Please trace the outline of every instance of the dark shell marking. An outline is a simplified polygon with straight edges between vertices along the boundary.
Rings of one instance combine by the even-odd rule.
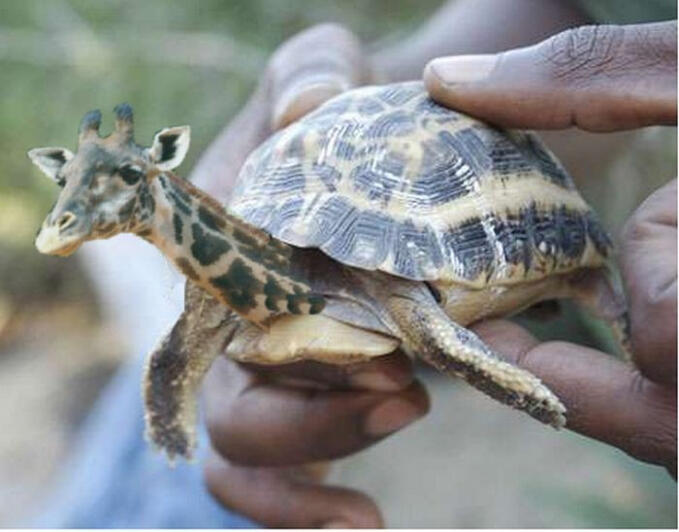
[[[440,106],[428,98],[420,82],[358,89],[337,97],[273,137],[252,153],[242,169],[230,207],[237,215],[286,242],[303,247],[317,247],[341,263],[372,270],[377,269],[411,279],[456,282],[479,286],[489,283],[510,283],[603,263],[611,244],[595,215],[578,193],[571,178],[536,136],[521,132],[500,130]]]

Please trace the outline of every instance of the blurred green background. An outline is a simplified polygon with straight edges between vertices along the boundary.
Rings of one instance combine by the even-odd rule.
[[[9,395],[0,408],[3,437],[0,441],[0,525],[11,524],[37,507],[85,412],[124,355],[124,342],[104,319],[94,291],[75,256],[67,260],[44,257],[33,250],[32,237],[56,194],[53,184],[32,167],[24,153],[31,147],[57,145],[75,149],[77,123],[87,109],[102,108],[105,132],[111,127],[109,111],[120,101],[129,101],[136,110],[136,138],[149,141],[155,131],[167,125],[192,124],[192,147],[183,168],[188,168],[247,99],[271,51],[289,36],[314,23],[332,20],[344,23],[368,43],[393,40],[419,26],[441,3],[437,0],[317,0],[169,1],[5,0],[0,3],[0,150],[3,162],[0,179],[0,388]],[[515,526],[676,527],[676,486],[662,470],[638,463],[609,448],[571,434],[560,434],[559,447],[538,428],[512,417],[507,423],[493,421],[504,413],[490,403],[478,407],[477,395],[434,375],[426,374],[437,402],[453,390],[457,402],[468,407],[452,429],[442,406],[407,438],[395,439],[347,461],[338,474],[340,480],[368,490],[384,505],[390,526]],[[676,132],[652,129],[627,137],[628,147],[598,180],[581,182],[586,197],[596,205],[609,227],[615,230],[637,202],[676,170]],[[487,439],[497,438],[498,430],[516,432],[517,441],[541,441],[546,453],[553,448],[550,466],[531,467],[519,476],[505,479],[506,486],[485,500],[471,504],[473,490],[436,478],[438,491],[447,492],[446,509],[436,508],[437,501],[412,497],[413,490],[437,471],[435,461],[429,471],[424,455],[448,463],[447,449],[460,441],[460,431],[471,454],[467,461],[491,469],[505,450],[488,449]],[[572,310],[555,323],[531,325],[542,335],[569,338],[610,349],[610,340],[598,323]],[[505,460],[530,463],[534,449],[518,443]],[[486,473],[451,469],[450,475],[467,475],[482,488]],[[574,474],[565,481],[559,468],[567,460]],[[403,514],[403,503],[419,509],[411,515]]]

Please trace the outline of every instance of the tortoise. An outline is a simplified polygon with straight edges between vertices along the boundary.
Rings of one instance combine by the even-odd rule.
[[[148,438],[172,460],[177,456],[190,457],[195,446],[196,392],[202,377],[221,352],[238,361],[278,365],[308,358],[339,365],[388,354],[398,347],[441,371],[462,378],[486,394],[558,429],[565,425],[565,406],[536,376],[507,362],[466,327],[483,318],[510,315],[545,300],[573,297],[609,323],[626,354],[630,349],[625,299],[610,277],[611,240],[559,161],[533,133],[501,130],[431,101],[420,81],[352,89],[335,97],[274,135],[251,153],[241,169],[233,196],[226,207],[172,172],[188,151],[189,126],[167,128],[157,133],[150,149],[134,143],[132,110],[126,103],[115,107],[116,129],[106,138],[99,135],[101,112],[88,112],[81,122],[77,154],[60,147],[30,150],[29,157],[64,189],[40,229],[35,243],[41,252],[67,256],[85,241],[131,231],[158,247],[187,278],[184,312],[148,357],[144,386]]]

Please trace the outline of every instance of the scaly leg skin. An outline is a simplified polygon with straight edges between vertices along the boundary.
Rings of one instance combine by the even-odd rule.
[[[165,453],[172,464],[177,455],[190,460],[196,444],[197,393],[200,382],[216,357],[222,352],[238,325],[237,315],[188,280],[185,292],[185,310],[175,324],[149,355],[143,380],[146,428],[146,437],[159,450]]]
[[[569,283],[570,298],[572,297],[599,318],[607,322],[610,327],[621,352],[623,360],[630,363],[633,359],[630,335],[630,324],[626,301],[624,295],[614,283],[611,277],[611,273],[606,266],[595,270],[589,270],[573,277]]]
[[[392,297],[387,303],[391,316],[401,331],[404,346],[414,355],[418,356],[440,371],[462,377],[476,388],[497,400],[527,413],[538,420],[559,429],[565,425],[565,408],[559,400],[537,377],[503,360],[480,340],[475,334],[451,321],[432,298],[430,304],[405,297]]]

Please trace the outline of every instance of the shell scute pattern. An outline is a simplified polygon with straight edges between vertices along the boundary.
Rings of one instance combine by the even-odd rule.
[[[264,226],[267,231],[275,235],[295,220],[296,220],[304,206],[304,200],[301,198],[290,198],[278,206],[274,216],[269,216],[270,222]],[[271,214],[269,211],[264,214]]]
[[[396,250],[393,262],[394,271],[408,278],[416,278],[421,275],[433,275],[444,264],[440,248],[437,244],[437,237],[431,227],[426,226],[418,227],[411,219],[397,225]]]
[[[488,237],[487,229],[480,219],[475,218],[466,221],[444,234],[445,249],[449,250],[451,257],[461,264],[466,276],[475,280],[486,272],[492,271],[496,256],[494,247],[492,242]]]
[[[340,196],[332,195],[327,200],[322,203],[316,211],[316,216],[309,220],[309,225],[308,230],[304,235],[310,246],[319,247],[330,239],[331,235],[336,231],[341,230],[347,219],[351,219],[355,212],[355,207],[350,204],[349,200]]]
[[[367,115],[371,115],[385,111],[384,110],[384,106],[380,102],[375,99],[371,98],[366,98],[357,103],[357,110],[360,114]]]
[[[392,246],[393,234],[393,226],[385,216],[371,211],[359,211],[352,207],[348,207],[346,216],[342,218],[342,223],[334,228],[338,229],[339,238],[333,238],[327,252],[331,256],[340,256],[352,255],[352,265],[368,269],[373,269],[385,260]]]
[[[459,161],[460,164],[469,166],[475,177],[467,179],[477,180],[479,176],[483,175],[492,167],[492,160],[488,152],[487,145],[484,141],[483,136],[488,132],[477,128],[461,129],[454,133],[443,130],[438,133],[438,137],[447,150],[443,155],[444,160]],[[456,176],[460,179],[465,179],[464,177]]]
[[[401,110],[397,110],[379,116],[366,128],[364,135],[367,139],[376,138],[382,138],[403,136],[412,134],[416,126],[413,115]]]
[[[440,131],[435,138],[422,142],[423,150],[419,175],[412,182],[410,190],[411,197],[410,202],[416,209],[418,205],[430,205],[434,206],[446,204],[456,199],[468,196],[473,190],[489,161],[484,160],[483,146],[480,140],[473,131],[467,130],[459,132],[454,135],[447,131]],[[462,156],[464,145],[471,156],[466,157]]]
[[[274,136],[253,152],[242,169],[231,205],[237,215],[293,245],[318,248],[342,263],[371,270],[376,269],[411,279],[462,283],[476,287],[491,283],[503,284],[538,279],[552,272],[563,272],[583,266],[602,265],[611,242],[592,211],[579,195],[569,175],[536,137],[523,132],[501,131],[431,102],[420,82],[379,87],[366,87],[342,94]]]
[[[341,172],[332,166],[325,164],[314,164],[313,169],[317,174],[319,178],[325,185],[329,192],[334,192],[337,188],[337,184],[342,177]]]
[[[398,178],[403,173],[406,162],[403,155],[393,151],[389,151],[382,157],[378,159],[368,160],[354,167],[349,176],[353,181],[355,190],[362,192],[370,201],[379,201],[384,205],[388,204],[393,192],[403,184],[403,180]]]
[[[415,83],[413,84],[402,84],[388,85],[378,89],[376,93],[377,98],[393,107],[400,107],[410,101],[417,96],[421,96],[422,92],[421,87]]]
[[[606,256],[613,245],[610,238],[599,222],[596,215],[593,211],[591,211],[586,213],[585,220],[587,231],[587,235],[599,254]]]
[[[587,224],[585,219],[577,213],[570,211],[561,205],[554,213],[556,220],[556,225],[559,229],[559,235],[557,239],[562,252],[566,257],[575,258],[581,256],[586,245],[586,232]],[[609,241],[607,247],[611,246]]]
[[[434,101],[428,98],[424,98],[419,101],[415,107],[415,112],[434,117],[445,117],[446,121],[454,120],[458,119],[455,115],[451,116],[450,110],[438,104]]]

